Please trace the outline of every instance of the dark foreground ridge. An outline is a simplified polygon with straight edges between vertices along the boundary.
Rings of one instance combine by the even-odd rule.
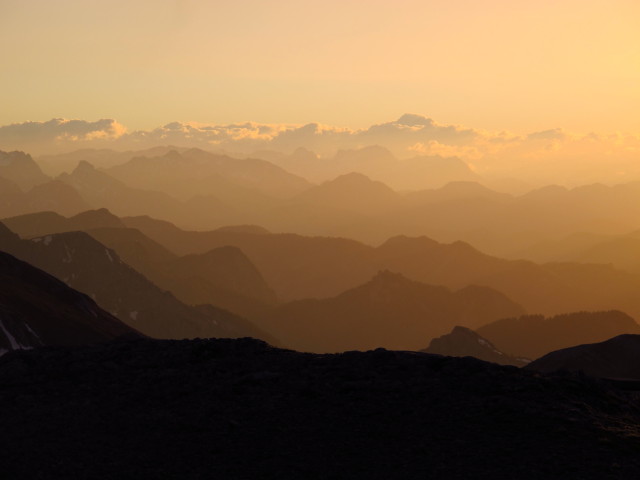
[[[329,355],[305,354],[274,348],[252,339],[162,341],[142,339],[79,347],[46,347],[31,351],[11,352],[0,358],[0,462],[3,478],[193,479],[198,478],[288,479],[503,478],[634,478],[640,468],[640,413],[635,392],[619,390],[604,381],[575,374],[545,375],[472,359],[380,350]]]

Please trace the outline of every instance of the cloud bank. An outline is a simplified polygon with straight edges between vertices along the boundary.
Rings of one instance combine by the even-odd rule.
[[[118,150],[137,150],[159,145],[174,145],[182,147],[193,147],[247,156],[262,149],[289,153],[301,147],[311,150],[322,156],[332,156],[339,150],[360,148],[372,145],[384,146],[400,159],[424,155],[462,158],[481,174],[492,177],[514,177],[534,184],[555,183],[570,185],[600,181],[608,183],[640,179],[640,137],[618,133],[575,135],[556,128],[518,136],[507,132],[489,132],[453,125],[444,125],[422,115],[406,114],[394,121],[378,124],[359,130],[311,123],[306,125],[262,124],[251,122],[223,125],[214,125],[189,122],[175,122],[150,130],[129,131],[112,118],[94,121],[55,119],[45,122],[29,122],[0,126],[0,150],[21,150],[37,155],[66,152],[83,148],[110,148]]]

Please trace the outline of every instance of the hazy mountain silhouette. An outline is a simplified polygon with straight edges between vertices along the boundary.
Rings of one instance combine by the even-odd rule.
[[[114,250],[122,260],[160,287],[169,290],[180,300],[191,305],[210,303],[243,316],[252,315],[275,303],[276,296],[256,268],[239,249],[232,247],[220,247],[201,254],[194,254],[180,257],[135,229],[126,228],[123,221],[105,209],[84,212],[68,219],[50,212],[10,218],[5,220],[5,225],[24,237],[44,236],[48,234],[83,230],[104,245]],[[231,227],[222,231],[245,231],[263,233],[260,228],[246,226],[242,227]]]
[[[54,212],[47,211],[13,217],[2,219],[2,222],[11,230],[24,238],[29,238],[48,234],[75,231],[84,231],[96,228],[125,228],[124,224],[121,220],[106,209],[99,209],[97,210],[88,210],[68,218]]]
[[[496,192],[476,182],[470,181],[458,181],[448,183],[440,188],[423,190],[411,192],[407,194],[407,198],[412,205],[422,205],[437,204],[449,202],[474,201],[492,201],[497,204],[511,200],[513,197],[510,195]]]
[[[21,195],[23,192],[17,184],[10,180],[2,177],[0,177],[0,202],[4,203],[8,200],[5,199],[12,199],[13,197]]]
[[[640,333],[640,327],[630,316],[618,311],[607,311],[605,312],[580,312],[549,317],[545,317],[541,315],[527,315],[517,318],[507,318],[496,321],[476,329],[477,333],[493,343],[498,349],[530,358],[538,358],[552,351],[581,344],[597,342],[610,338],[616,335],[631,333]]]
[[[287,198],[306,190],[311,186],[309,182],[266,161],[258,159],[240,159],[212,153],[197,149],[190,149],[179,153],[175,151],[170,151],[164,155],[155,157],[137,157],[124,164],[107,169],[109,174],[130,185],[141,189],[164,191],[177,197],[185,199],[197,194],[206,195],[216,192],[216,196],[225,201],[239,201],[253,195],[254,202],[265,201],[270,197]]]
[[[150,339],[73,348],[51,348],[5,354],[0,360],[0,421],[4,440],[0,455],[3,475],[8,478],[91,478],[95,479],[148,478],[151,472],[166,478],[277,479],[363,478],[368,479],[429,478],[476,479],[632,479],[640,468],[640,420],[636,392],[619,389],[614,384],[575,374],[547,375],[469,358],[452,358],[413,352],[373,351],[326,355],[304,354],[272,348],[253,339],[225,340],[158,341]]]
[[[399,160],[385,147],[374,145],[356,149],[340,150],[331,158],[319,158],[316,154],[305,148],[299,148],[289,155],[271,151],[257,151],[253,156],[272,162],[293,173],[317,183],[321,183],[351,172],[357,172],[378,181],[382,181],[398,190],[418,190],[428,188],[437,188],[453,181],[481,181],[480,176],[473,172],[465,162],[456,157],[428,156],[417,156],[407,159]]]
[[[257,268],[281,300],[331,297],[365,282],[381,269],[389,269],[421,282],[457,289],[470,285],[483,285],[502,292],[530,312],[550,314],[600,310],[620,309],[634,316],[640,316],[640,300],[636,294],[640,289],[640,277],[605,265],[566,263],[553,263],[541,265],[526,261],[506,260],[484,254],[464,242],[445,244],[423,237],[415,238],[400,236],[392,238],[377,248],[343,238],[309,237],[290,234],[248,234],[221,231],[193,232],[182,231],[170,223],[157,221],[148,217],[122,218],[127,226],[141,230],[144,234],[178,254],[203,253],[214,248],[230,245],[240,248]]]
[[[50,178],[43,173],[40,168],[30,155],[20,151],[6,152],[0,150],[0,177],[11,181],[24,191],[30,190],[34,187],[50,180]]]
[[[353,350],[364,350],[379,347],[407,350],[418,350],[430,339],[450,330],[455,325],[460,324],[472,326],[480,325],[488,319],[502,318],[510,312],[522,312],[522,308],[501,294],[488,288],[472,287],[453,292],[444,287],[428,285],[410,280],[398,274],[382,271],[365,284],[345,292],[333,298],[318,300],[314,299],[302,300],[282,305],[255,319],[257,324],[272,332],[287,346],[301,351],[330,352]]]
[[[580,371],[593,376],[617,379],[629,379],[640,380],[640,334],[623,334],[599,343],[574,346],[549,353],[529,364],[528,368],[535,371],[550,372],[561,370]]]
[[[190,305],[212,304],[243,316],[252,315],[276,303],[276,295],[266,283],[259,271],[237,247],[220,247],[201,254],[193,254],[180,257],[144,235],[139,230],[118,228],[99,228],[86,230],[90,235],[116,251],[126,263],[133,267],[159,286],[170,291],[180,300]]]
[[[542,241],[522,250],[513,253],[513,257],[521,258],[539,262],[569,261],[575,256],[601,243],[616,238],[610,235],[582,232],[576,232],[560,239],[546,240]]]
[[[449,333],[437,338],[432,339],[428,347],[422,351],[427,353],[459,357],[471,356],[486,361],[504,365],[524,366],[531,361],[527,359],[512,356],[506,354],[499,350],[489,341],[470,329],[462,326],[457,326]]]
[[[97,170],[87,162],[81,162],[71,174],[62,174],[58,178],[62,181],[76,188],[86,201],[95,208],[106,208],[119,216],[147,214],[159,218],[170,220],[191,228],[209,228],[230,223],[233,219],[242,218],[235,209],[211,195],[201,195],[195,196],[184,202],[177,199],[164,192],[146,190],[130,187],[102,171]]]
[[[89,297],[70,288],[62,282],[48,274],[4,252],[0,252],[0,281],[2,285],[0,292],[0,355],[11,350],[26,349],[50,345],[78,345],[109,340],[126,335],[139,336],[137,332],[97,306]],[[2,231],[0,235],[6,236],[8,232]]]
[[[0,179],[0,217],[20,215],[47,210],[53,210],[66,215],[72,215],[87,209],[88,205],[73,188],[59,181],[49,181],[37,185],[26,192],[22,192],[16,184],[6,179]]]
[[[306,162],[341,166],[327,180],[327,186],[314,188],[305,180],[263,160],[233,158],[196,149],[169,149],[162,147],[112,167],[106,172],[89,168],[86,162],[69,174],[62,174],[59,179],[73,186],[92,208],[107,207],[119,216],[147,215],[171,221],[185,228],[204,230],[231,224],[250,224],[261,225],[271,231],[285,231],[308,235],[343,236],[374,244],[398,234],[413,236],[426,235],[443,242],[462,240],[490,253],[511,258],[541,242],[560,238],[579,231],[618,235],[636,229],[640,211],[640,182],[609,186],[594,184],[571,189],[549,186],[518,196],[494,192],[473,181],[478,178],[468,176],[436,189],[417,191],[404,196],[374,183],[380,180],[397,188],[390,176],[376,176],[373,171],[383,165],[395,168],[408,161],[394,159],[382,147],[368,147],[360,150],[339,152],[334,162],[310,158],[309,152],[300,151]],[[331,194],[329,187],[339,187],[344,181],[340,176],[350,172],[366,175],[379,189],[376,195],[370,185],[353,186],[353,192]],[[412,171],[410,179],[419,179],[429,175]],[[428,159],[415,159],[410,162],[429,164]],[[8,217],[27,211],[4,213]]]
[[[375,215],[396,209],[403,205],[404,198],[381,182],[373,181],[361,173],[348,173],[310,189],[295,197],[292,201],[298,204],[309,204],[328,207],[340,210],[346,210],[365,215]]]
[[[0,236],[0,248],[40,268],[93,298],[100,305],[128,325],[145,334],[157,338],[229,337],[252,336],[271,338],[242,318],[217,308],[212,308],[213,315],[208,315],[179,301],[170,293],[160,289],[141,274],[121,261],[117,254],[83,232],[71,232],[38,237],[31,240],[22,240],[2,225],[4,234]]]
[[[169,146],[158,146],[142,150],[117,151],[110,149],[82,149],[60,154],[46,155],[42,155],[35,158],[39,166],[48,174],[52,176],[56,176],[65,173],[71,173],[81,161],[86,161],[93,165],[99,169],[104,169],[125,163],[135,157],[146,156],[152,157],[164,155],[173,150],[177,152],[182,152],[190,149],[181,147],[167,145]]]

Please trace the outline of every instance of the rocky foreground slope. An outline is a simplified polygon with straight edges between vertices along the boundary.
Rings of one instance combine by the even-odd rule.
[[[4,478],[191,479],[200,478],[321,479],[492,478],[544,479],[553,478],[634,478],[640,467],[640,411],[634,391],[619,390],[604,381],[577,375],[544,375],[471,359],[381,350],[330,355],[303,354],[271,347],[252,339],[165,341],[143,339],[84,347],[54,347],[25,352],[11,352],[0,358],[0,462]]]

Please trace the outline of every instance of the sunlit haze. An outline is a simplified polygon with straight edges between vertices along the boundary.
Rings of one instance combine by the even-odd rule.
[[[1,0],[0,5],[0,124],[61,118],[93,120],[112,117],[131,129],[148,129],[175,121],[223,124],[245,122],[302,124],[313,122],[357,129],[394,119],[406,112],[415,112],[445,123],[495,131],[507,130],[522,134],[555,128],[581,133],[640,133],[640,4],[636,0],[488,1],[457,0],[347,1],[240,0],[236,1],[152,0],[98,2],[91,0]]]

